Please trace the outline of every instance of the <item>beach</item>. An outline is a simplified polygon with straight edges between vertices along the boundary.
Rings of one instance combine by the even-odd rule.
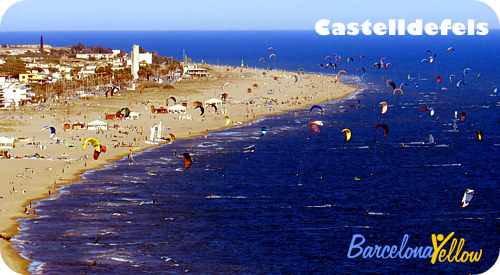
[[[204,136],[212,131],[243,124],[264,116],[272,115],[291,110],[302,109],[331,100],[343,98],[356,91],[355,87],[342,84],[335,76],[300,74],[283,71],[272,71],[249,68],[205,65],[211,74],[209,78],[184,80],[169,86],[116,91],[113,96],[101,94],[79,99],[69,99],[61,98],[57,101],[45,103],[35,111],[35,105],[24,106],[17,110],[1,113],[3,129],[3,136],[19,138],[13,149],[9,149],[10,159],[0,159],[4,174],[4,184],[0,186],[0,216],[1,250],[5,261],[15,272],[26,273],[30,262],[20,256],[8,239],[18,234],[18,224],[15,219],[37,216],[34,201],[56,193],[58,186],[78,181],[84,171],[101,168],[115,160],[130,156],[145,149],[174,141],[172,135],[177,139]],[[108,127],[95,130],[65,128],[64,124],[71,125],[81,121],[86,124],[96,120],[106,122]],[[99,155],[97,160],[92,159],[93,147],[89,144],[82,150],[82,141],[93,137],[108,148]],[[175,97],[175,103],[185,103],[186,113],[179,114],[167,113],[152,113],[151,109],[166,108],[174,104],[170,97]],[[114,114],[123,108],[128,108],[130,112],[140,113],[138,119],[121,118],[116,120],[106,119],[106,114]],[[150,128],[161,122],[162,139],[151,141]],[[220,99],[220,94],[226,94],[224,104],[207,105],[202,103],[212,99]],[[43,130],[44,126],[54,127],[56,132],[53,136],[48,128]],[[203,105],[204,110],[193,105],[197,101]]]
[[[430,274],[438,272],[461,273],[480,273],[489,269],[498,257],[498,167],[500,152],[499,132],[498,53],[491,46],[500,39],[498,30],[483,38],[457,37],[321,37],[310,31],[192,32],[56,32],[45,35],[55,45],[98,43],[120,49],[129,49],[139,41],[145,48],[158,50],[158,54],[180,60],[183,52],[201,63],[236,65],[232,67],[209,66],[211,78],[182,81],[173,84],[139,81],[128,89],[123,84],[106,98],[104,92],[111,88],[109,77],[102,82],[72,87],[65,83],[58,99],[43,105],[0,112],[2,137],[17,137],[15,149],[7,149],[12,156],[32,156],[28,159],[1,159],[7,178],[0,196],[9,200],[0,209],[15,206],[12,212],[0,211],[18,218],[0,242],[11,247],[13,265],[22,273],[85,273],[100,274],[161,273],[298,273],[342,273],[371,274],[375,265],[379,273],[409,272]],[[362,249],[375,245],[398,245],[409,236],[404,249],[433,246],[432,234],[447,236],[452,233],[454,238],[466,240],[462,251],[483,251],[480,261],[472,263],[431,263],[431,258],[389,259],[356,256],[349,248],[352,240],[366,239]],[[361,89],[338,100],[329,99],[343,96],[335,77],[341,71],[341,82]],[[90,141],[82,151],[83,140],[93,137],[105,146],[97,161],[93,159],[94,147]],[[31,43],[29,37],[39,38],[39,33],[5,34],[18,44]],[[84,127],[95,121],[108,123],[103,130],[77,130],[79,120]],[[186,109],[186,114],[152,114],[152,106],[159,112],[166,108]],[[40,192],[33,191],[33,178],[40,181]],[[68,92],[73,98],[78,93],[82,98],[65,103]],[[186,169],[185,152],[190,154],[192,165]],[[167,80],[191,75],[167,74]],[[130,115],[125,119],[105,119],[109,117]],[[451,238],[443,248],[452,251]],[[313,121],[321,121],[323,126],[310,126]],[[126,157],[132,149],[135,162]],[[298,74],[303,68],[308,74]]]

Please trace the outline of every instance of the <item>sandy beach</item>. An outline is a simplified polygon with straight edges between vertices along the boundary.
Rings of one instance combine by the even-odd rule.
[[[262,116],[271,115],[290,110],[306,108],[311,105],[345,97],[356,91],[356,88],[342,84],[333,76],[326,76],[275,71],[266,71],[257,69],[206,65],[212,77],[206,79],[183,80],[167,88],[145,88],[133,90],[122,90],[109,97],[101,95],[83,99],[61,99],[57,102],[46,103],[36,111],[34,105],[0,113],[1,136],[18,138],[14,149],[9,149],[10,159],[0,159],[4,178],[3,183],[0,187],[0,218],[1,250],[3,258],[12,269],[20,273],[27,273],[29,261],[21,257],[9,239],[19,233],[16,219],[36,216],[36,208],[33,202],[57,192],[57,186],[81,180],[80,175],[87,170],[100,168],[114,160],[129,156],[132,149],[134,153],[169,142],[147,143],[150,139],[150,128],[161,121],[163,130],[162,137],[189,138],[205,135],[211,131],[239,125],[256,119]],[[68,129],[64,130],[63,125],[80,121],[86,124],[96,120],[108,122],[107,130]],[[177,103],[187,103],[185,114],[153,114],[150,108],[168,107],[174,105],[170,97],[175,97]],[[108,148],[102,153],[96,161],[93,157],[93,146],[87,145],[86,151],[82,151],[82,140],[93,137]],[[105,113],[112,114],[125,107],[131,111],[140,113],[139,119],[128,119],[106,120]],[[196,101],[202,102],[219,97],[223,93],[227,94],[226,101],[216,110],[211,106],[205,106],[204,113],[192,103]],[[53,126],[57,131],[51,139],[50,130],[41,131],[44,126]]]

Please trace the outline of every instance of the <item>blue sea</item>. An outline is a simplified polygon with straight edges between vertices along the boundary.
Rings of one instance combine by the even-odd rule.
[[[39,219],[21,219],[21,234],[13,239],[23,256],[33,261],[29,271],[36,273],[61,274],[91,273],[102,274],[168,273],[367,274],[476,274],[488,270],[497,260],[499,250],[500,114],[500,93],[494,89],[500,85],[500,31],[492,31],[486,36],[395,36],[322,37],[311,31],[238,31],[210,32],[195,31],[191,32],[49,32],[1,33],[1,44],[37,44],[42,34],[46,45],[61,46],[83,44],[130,51],[133,44],[181,60],[183,50],[193,61],[239,66],[243,61],[246,66],[294,71],[302,67],[308,73],[335,74],[345,69],[344,81],[359,87],[359,91],[347,98],[321,104],[324,114],[309,108],[261,118],[249,124],[211,133],[207,138],[187,139],[142,152],[135,156],[136,164],[129,166],[125,158],[103,169],[86,172],[82,181],[61,187],[61,192],[37,203]],[[363,248],[388,245],[401,247],[404,236],[409,235],[404,249],[432,246],[432,234],[448,236],[452,231],[456,240],[465,239],[462,251],[483,252],[480,261],[472,263],[439,262],[432,264],[430,258],[409,258],[348,257],[353,236],[357,234],[364,236]],[[468,207],[461,208],[462,198],[467,189],[474,189],[475,196]],[[185,162],[178,156],[186,152],[196,159],[190,169],[181,169]],[[312,132],[308,123],[317,120],[324,121],[319,133]],[[335,62],[335,56],[340,57],[335,68],[324,69],[326,64]],[[387,102],[388,112],[382,115],[380,102]],[[342,130],[348,128],[353,134],[348,142]],[[255,152],[245,152],[243,148],[255,144]],[[374,67],[382,59],[388,69]],[[394,93],[391,81],[404,92]],[[379,124],[387,125],[387,136],[381,127],[374,129]],[[268,130],[266,135],[260,134],[263,126]],[[450,249],[451,239],[443,248]],[[272,52],[277,58],[268,59]],[[360,249],[353,249],[351,257]]]

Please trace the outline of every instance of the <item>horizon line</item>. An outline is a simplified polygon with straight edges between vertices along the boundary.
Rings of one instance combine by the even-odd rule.
[[[182,32],[187,31],[185,32],[198,31],[208,32],[229,31],[308,31],[315,32],[315,29],[230,29],[212,30],[196,29],[174,30],[1,30],[0,28],[0,33],[17,32]],[[493,31],[500,30],[500,26],[495,28],[488,28],[489,31]],[[387,36],[385,35],[374,35],[377,36]],[[466,34],[462,36],[467,36]],[[357,36],[359,35],[354,35]],[[371,35],[366,35],[369,36]]]

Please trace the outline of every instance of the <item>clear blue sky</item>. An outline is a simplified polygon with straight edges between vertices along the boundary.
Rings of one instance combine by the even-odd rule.
[[[229,0],[80,0],[23,0],[9,8],[3,16],[0,27],[0,31],[44,31],[59,30],[63,31],[112,30],[314,30],[315,23],[320,19],[329,19],[335,22],[363,22],[367,20],[374,22],[385,22],[389,19],[404,19],[409,20],[422,19],[426,22],[440,22],[445,19],[466,23],[468,19],[489,23],[488,29],[499,29],[499,21],[494,11],[485,4],[472,0],[308,0],[293,1],[287,0],[251,0],[245,1]],[[9,0],[0,0],[0,4]]]

